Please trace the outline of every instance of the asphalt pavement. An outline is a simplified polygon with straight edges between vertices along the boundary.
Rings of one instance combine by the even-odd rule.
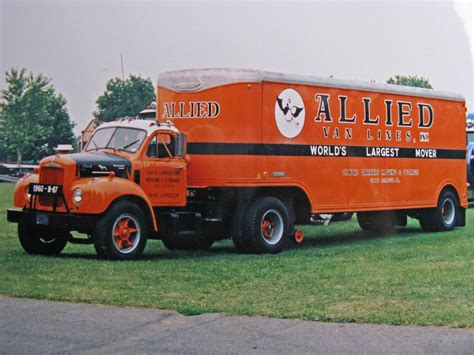
[[[280,353],[345,354],[349,353],[390,354],[474,354],[474,329],[454,329],[442,327],[417,327],[328,323],[255,317],[228,316],[221,314],[204,314],[196,316],[184,316],[175,312],[152,309],[130,308],[21,299],[0,296],[0,353],[10,354],[25,353],[190,353],[201,353]]]

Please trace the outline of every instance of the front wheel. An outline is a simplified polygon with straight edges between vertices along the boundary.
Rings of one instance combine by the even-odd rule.
[[[64,232],[52,231],[40,226],[29,225],[22,221],[18,226],[18,234],[20,243],[25,251],[30,254],[51,255],[57,255],[66,247],[68,234]]]
[[[132,202],[128,201],[119,201],[110,208],[100,219],[97,223],[94,232],[94,246],[98,255],[109,259],[128,260],[138,258],[142,254],[145,247],[148,235],[148,226],[145,215],[139,206]]]
[[[290,232],[290,219],[288,211],[284,204],[279,199],[272,197],[262,197],[253,201],[243,215],[242,222],[242,241],[245,245],[248,251],[259,253],[279,253],[285,248],[289,241]]]

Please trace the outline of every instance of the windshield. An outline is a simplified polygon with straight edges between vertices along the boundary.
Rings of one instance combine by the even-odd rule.
[[[86,148],[86,151],[94,150],[102,148],[108,148],[122,150],[130,152],[136,152],[141,145],[146,135],[145,131],[137,129],[118,127],[111,127],[109,128],[100,129],[96,131],[90,140]]]

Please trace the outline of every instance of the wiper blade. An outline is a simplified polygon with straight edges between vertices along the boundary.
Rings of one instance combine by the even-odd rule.
[[[133,145],[140,141],[139,139],[136,140],[116,148],[115,149],[119,150],[128,148],[128,147]]]

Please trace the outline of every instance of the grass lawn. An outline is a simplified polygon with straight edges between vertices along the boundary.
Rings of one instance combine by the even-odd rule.
[[[407,228],[400,229],[398,233],[382,237],[373,236],[360,230],[355,219],[327,226],[304,226],[306,237],[302,246],[294,247],[278,255],[238,255],[230,241],[217,242],[210,252],[171,252],[166,250],[159,241],[149,241],[143,258],[139,261],[115,262],[98,260],[91,245],[68,245],[59,257],[30,256],[23,251],[17,239],[16,224],[6,223],[6,208],[12,206],[13,185],[2,183],[0,187],[0,238],[2,245],[0,252],[0,294],[18,297],[170,309],[186,314],[213,312],[241,315],[252,315],[343,322],[427,325],[443,325],[453,327],[474,327],[474,210],[468,210],[467,226],[448,233],[422,233],[416,220],[410,220]]]

